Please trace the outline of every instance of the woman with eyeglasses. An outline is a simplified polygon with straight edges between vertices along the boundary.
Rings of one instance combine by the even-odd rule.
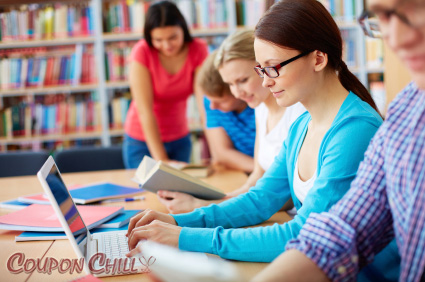
[[[342,39],[338,27],[327,10],[316,0],[285,0],[275,3],[256,25],[254,46],[257,64],[255,71],[263,80],[263,86],[269,89],[280,106],[287,107],[299,102],[308,110],[294,122],[280,152],[262,178],[246,193],[216,205],[199,208],[188,214],[170,215],[148,210],[131,219],[128,232],[130,249],[134,248],[140,239],[148,239],[178,247],[183,250],[213,253],[225,258],[245,261],[270,262],[283,252],[288,241],[295,238],[311,213],[327,211],[345,194],[356,174],[357,168],[369,143],[382,121],[370,94],[360,82],[348,69],[342,58]],[[287,223],[244,229],[238,228],[259,224],[270,218],[291,197],[297,210],[297,215]]]
[[[246,181],[239,189],[227,194],[226,199],[245,193],[261,178],[266,170],[270,167],[281,148],[291,125],[306,110],[299,102],[289,107],[283,107],[279,106],[269,89],[262,87],[262,79],[252,70],[256,65],[253,43],[254,43],[253,30],[236,31],[226,38],[216,52],[214,64],[217,69],[216,74],[228,85],[233,96],[247,103],[249,107],[255,109],[256,130],[254,160],[254,169]],[[168,210],[174,214],[191,211],[196,208],[223,201],[209,201],[196,198],[188,194],[163,190],[158,192],[159,199],[166,206]],[[212,144],[222,144],[224,138],[218,133],[214,135],[207,132],[208,141]],[[286,210],[292,208],[293,204],[291,200],[282,208]]]
[[[129,80],[133,100],[128,111],[125,123],[125,133],[123,145],[123,160],[127,168],[137,168],[144,156],[150,156],[156,160],[186,162],[190,160],[191,144],[186,113],[187,99],[193,93],[199,95],[194,83],[196,74],[208,52],[206,43],[198,39],[193,39],[190,34],[184,18],[174,3],[167,1],[161,1],[151,5],[147,11],[144,29],[144,38],[132,47]]]

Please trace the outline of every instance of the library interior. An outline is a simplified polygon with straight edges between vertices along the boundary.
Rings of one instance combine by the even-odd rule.
[[[123,143],[128,142],[128,113],[134,100],[131,91],[131,61],[135,58],[131,50],[143,40],[146,16],[150,7],[161,1],[153,0],[0,0],[0,171],[0,229],[6,224],[2,217],[35,205],[41,209],[50,200],[42,195],[43,189],[36,175],[49,157],[54,159],[69,190],[105,183],[133,191],[144,185],[134,182],[135,171],[125,164]],[[395,97],[411,80],[407,69],[381,38],[367,37],[357,20],[367,6],[367,0],[317,0],[325,7],[336,22],[343,40],[343,61],[370,93],[381,115],[385,119],[388,106]],[[207,44],[208,55],[217,50],[228,37],[237,32],[254,29],[261,18],[278,0],[171,0],[181,12],[193,38]],[[206,163],[215,159],[205,124],[205,119],[208,128],[208,118],[197,95],[189,95],[183,108],[186,112],[185,119],[191,144],[189,165],[182,165],[183,161],[171,161],[169,165],[207,183],[225,193],[230,193],[250,181],[249,171],[217,163]],[[96,281],[90,274],[55,270],[51,276],[35,268],[31,272],[27,263],[20,273],[11,271],[8,264],[12,255],[19,252],[24,253],[26,258],[41,258],[70,259],[78,257],[62,231],[62,238],[37,234],[37,228],[0,230],[0,248],[5,249],[0,256],[3,264],[0,275],[9,281],[70,281],[78,278]],[[164,199],[146,190],[138,197],[132,197],[139,194],[117,194],[93,201],[102,201],[100,207],[118,204],[130,213],[115,230],[127,230],[131,216],[144,209],[167,213],[174,210],[164,204]],[[158,262],[160,251],[156,262],[150,265],[157,278],[143,274],[121,276],[121,280],[158,281],[236,281],[234,276],[203,280],[183,267],[180,275],[193,275],[193,280],[174,280],[175,277],[158,274],[173,270],[178,276],[179,270]],[[236,279],[251,279],[268,265],[260,262],[232,261],[224,266],[243,274]],[[280,211],[258,226],[267,226],[275,223],[282,224],[292,219],[290,212]],[[104,221],[111,219],[103,215],[103,222],[97,221],[98,229],[112,229]],[[200,266],[206,273],[212,269]],[[146,135],[145,144],[151,149]],[[166,125],[157,126],[159,131]],[[196,265],[197,261],[187,259]],[[111,277],[102,280],[115,279]]]

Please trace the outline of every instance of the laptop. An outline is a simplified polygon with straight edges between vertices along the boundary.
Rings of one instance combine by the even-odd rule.
[[[84,269],[87,274],[92,274],[98,277],[140,273],[148,271],[143,260],[133,258],[131,259],[124,257],[128,250],[126,231],[113,231],[91,234],[79,213],[55,163],[54,159],[50,156],[37,174],[37,176],[54,209],[57,216],[79,260],[83,257],[84,263]]]

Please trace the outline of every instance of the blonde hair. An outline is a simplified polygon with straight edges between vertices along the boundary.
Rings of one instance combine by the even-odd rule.
[[[204,90],[206,95],[214,97],[223,97],[228,94],[230,94],[230,90],[228,84],[224,83],[219,72],[214,66],[214,61],[218,51],[214,51],[206,58],[201,67],[198,74],[197,78],[197,82],[200,87]]]
[[[226,62],[236,59],[252,60],[255,61],[254,44],[254,30],[240,30],[242,31],[237,31],[230,35],[226,38],[218,49],[214,64],[217,69],[222,66]]]

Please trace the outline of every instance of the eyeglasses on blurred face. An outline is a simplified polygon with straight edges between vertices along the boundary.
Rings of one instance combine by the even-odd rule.
[[[389,23],[392,16],[396,16],[405,24],[413,28],[419,28],[425,26],[425,1],[421,0],[404,0],[399,2],[399,3],[395,8],[391,9],[376,8],[372,10],[365,10],[358,19],[358,21],[364,32],[368,36],[374,38],[381,38],[388,33]]]

